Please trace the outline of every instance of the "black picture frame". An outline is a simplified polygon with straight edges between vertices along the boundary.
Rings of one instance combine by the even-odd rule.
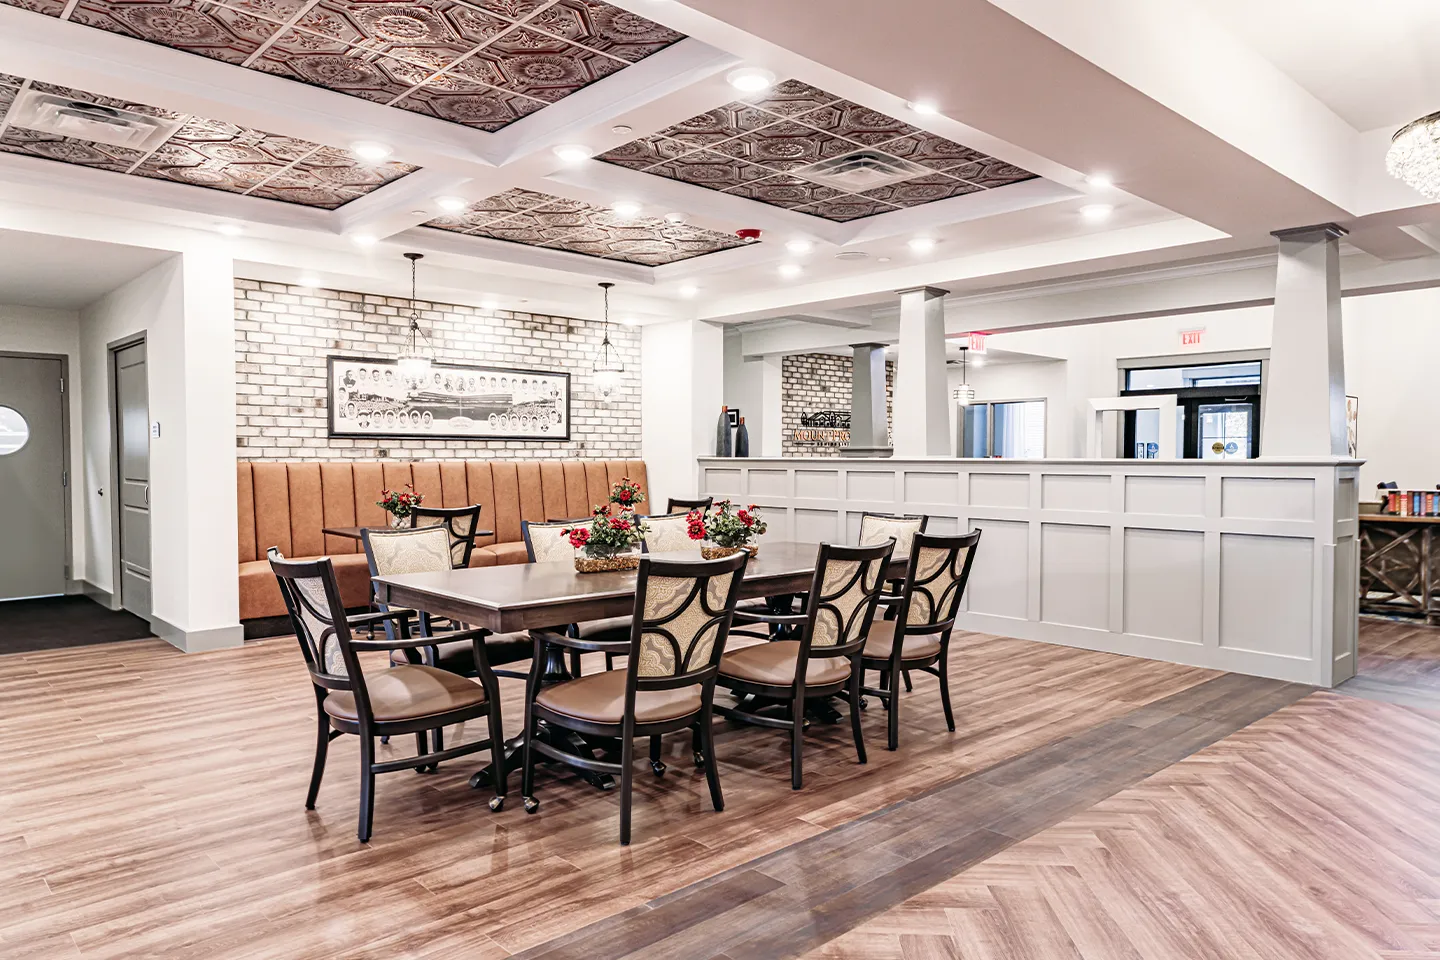
[[[740,415],[740,408],[736,407],[727,408],[727,417],[729,426],[733,429],[738,427]]]
[[[393,371],[396,378],[401,377],[398,359],[337,354],[327,356],[326,382],[327,433],[330,438],[357,439],[494,440],[515,440],[538,443],[565,442],[571,440],[572,406],[571,374],[564,372],[521,368],[486,366],[440,361],[432,362],[431,374],[439,373],[443,377],[446,373],[487,378],[524,380],[528,377],[552,378],[562,385],[563,397],[553,402],[563,404],[563,429],[559,432],[500,430],[492,428],[487,418],[474,420],[475,430],[438,432],[428,428],[434,416],[406,429],[347,429],[348,416],[337,417],[337,404],[341,402],[339,390],[346,385],[336,374],[337,364],[350,364],[380,371]],[[413,412],[421,412],[412,395],[405,400]],[[403,423],[415,423],[411,415],[404,415]],[[543,403],[542,398],[518,403]],[[511,405],[517,403],[512,396]]]

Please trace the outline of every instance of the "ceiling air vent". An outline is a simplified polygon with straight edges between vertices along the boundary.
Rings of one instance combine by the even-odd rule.
[[[835,254],[834,259],[840,261],[858,261],[868,259],[869,255],[866,251],[853,250],[851,251],[842,251]]]
[[[793,175],[849,192],[860,192],[926,175],[934,172],[922,166],[873,149],[863,149],[792,171]]]
[[[8,121],[10,125],[48,134],[142,151],[148,151],[160,145],[180,127],[180,121],[150,116],[132,111],[30,90],[26,90],[18,97],[8,113]]]

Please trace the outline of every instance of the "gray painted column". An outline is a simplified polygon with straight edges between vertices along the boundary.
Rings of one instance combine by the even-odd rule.
[[[894,397],[894,418],[893,433],[895,454],[902,457],[951,456],[949,430],[948,388],[945,359],[944,298],[949,292],[932,286],[900,290],[899,352]]]
[[[1261,450],[1264,457],[1319,456],[1347,456],[1348,450],[1346,431],[1345,390],[1338,241],[1347,231],[1333,223],[1275,232],[1279,247],[1271,351],[1265,389]]]
[[[853,344],[851,423],[848,446],[841,450],[842,455],[856,457],[889,457],[892,453],[888,435],[886,400],[886,366],[884,345],[873,343]]]

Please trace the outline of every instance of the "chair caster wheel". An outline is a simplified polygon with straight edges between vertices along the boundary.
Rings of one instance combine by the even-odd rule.
[[[868,698],[864,697],[861,697],[858,702],[861,710],[865,710],[868,709]]]
[[[663,777],[667,769],[666,765],[660,761],[652,761],[650,765],[653,773],[658,778]]]
[[[495,796],[488,803],[489,809],[493,812],[499,812],[503,809],[505,801],[505,797],[501,796]]]
[[[523,797],[523,808],[527,814],[533,814],[537,812],[539,808],[539,801],[532,797]]]
[[[706,762],[706,758],[703,752],[696,751],[693,755],[694,764],[697,769],[704,769]]]
[[[486,771],[481,770],[477,772],[470,777],[468,782],[470,789],[478,789],[484,785],[485,779],[484,775]]]

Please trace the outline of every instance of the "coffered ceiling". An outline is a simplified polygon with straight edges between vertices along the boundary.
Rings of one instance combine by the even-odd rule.
[[[46,83],[35,82],[0,73],[0,151],[142,177],[158,179],[322,209],[334,209],[416,169],[398,161],[363,164],[347,151],[311,142]],[[12,120],[10,107],[26,90],[170,121],[175,131],[150,149],[137,149],[63,136],[22,126]]]

